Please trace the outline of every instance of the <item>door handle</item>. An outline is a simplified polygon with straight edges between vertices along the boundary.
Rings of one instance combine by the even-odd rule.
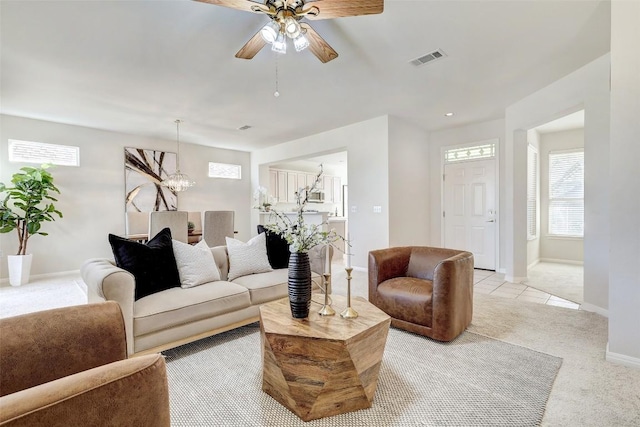
[[[496,221],[493,219],[485,221],[487,222],[491,222],[492,223]]]

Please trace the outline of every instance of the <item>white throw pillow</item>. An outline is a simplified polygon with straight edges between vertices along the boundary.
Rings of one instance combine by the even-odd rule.
[[[220,280],[220,274],[210,249],[203,239],[197,245],[192,245],[178,241],[172,239],[172,244],[182,288],[189,288],[206,283]]]
[[[245,243],[236,239],[226,237],[226,242],[229,259],[229,265],[228,280],[231,281],[235,278],[251,274],[268,272],[273,270],[269,262],[267,254],[265,233],[261,233]]]

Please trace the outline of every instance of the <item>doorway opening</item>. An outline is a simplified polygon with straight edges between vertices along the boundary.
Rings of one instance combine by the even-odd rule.
[[[527,278],[525,283],[529,286],[579,304],[583,304],[583,266],[584,252],[583,243],[584,221],[584,110],[580,110],[527,131],[527,141],[530,148],[528,152],[527,242]]]

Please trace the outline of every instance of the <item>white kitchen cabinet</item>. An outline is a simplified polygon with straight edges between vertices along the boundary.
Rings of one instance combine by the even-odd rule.
[[[314,183],[316,178],[316,175],[314,174],[308,174],[307,172],[306,177],[306,186],[307,184],[310,188]],[[317,187],[317,189],[322,189],[322,179]]]
[[[332,177],[330,176],[324,176],[322,177],[323,185],[323,189],[325,196],[325,202],[329,203],[333,203],[333,184]]]
[[[297,179],[297,172],[287,172],[287,185],[286,196],[287,194],[286,201],[289,203],[296,203],[296,198],[295,194],[298,188]]]
[[[341,178],[336,176],[334,176],[332,180],[333,186],[333,202],[334,204],[338,204],[342,202],[342,189]]]
[[[279,196],[278,195],[278,184],[277,171],[275,170],[269,170],[269,184],[268,195],[272,196],[277,201]]]
[[[317,175],[306,172],[275,169],[269,169],[269,194],[275,198],[276,202],[283,203],[296,203],[295,192],[302,188],[310,187],[314,184]],[[325,203],[332,203],[337,204],[342,202],[342,191],[341,178],[336,176],[322,175],[315,189],[325,192]]]
[[[278,170],[277,173],[277,196],[278,202],[287,202],[287,172]]]

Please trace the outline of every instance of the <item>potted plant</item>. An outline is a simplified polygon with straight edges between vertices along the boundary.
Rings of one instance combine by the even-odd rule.
[[[6,193],[5,197],[0,201],[0,233],[8,233],[16,229],[19,244],[17,254],[13,256],[8,256],[9,276],[11,286],[18,286],[28,283],[32,258],[32,254],[27,254],[27,244],[30,237],[36,234],[47,235],[48,233],[41,231],[42,223],[46,221],[55,221],[55,214],[62,219],[62,213],[56,209],[52,202],[58,201],[51,193],[61,193],[53,183],[53,177],[47,170],[50,165],[42,165],[38,168],[30,167],[24,167],[12,176],[12,187],[8,187],[0,181],[0,193]]]
[[[272,206],[271,199],[272,197],[267,195],[267,188],[260,186],[254,191],[253,198],[257,203],[257,204],[253,206],[254,209],[258,209],[262,212],[269,212]]]
[[[193,233],[195,229],[195,225],[194,222],[190,221],[188,221],[188,234],[192,234]]]

